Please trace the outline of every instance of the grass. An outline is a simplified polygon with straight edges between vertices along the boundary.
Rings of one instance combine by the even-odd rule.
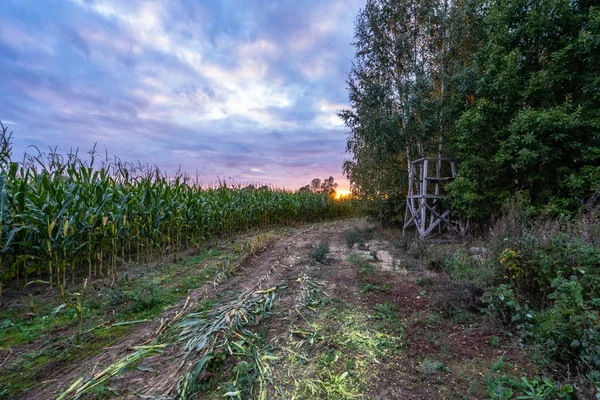
[[[283,354],[277,368],[275,377],[277,382],[291,382],[282,388],[281,398],[315,398],[340,399],[363,398],[365,388],[374,377],[374,371],[370,366],[380,363],[393,356],[404,347],[401,329],[391,334],[381,327],[380,323],[374,324],[365,312],[338,298],[333,298],[320,308],[319,312],[304,317],[305,329],[295,328],[294,333],[282,347]],[[378,310],[381,320],[376,317],[379,322],[385,321],[385,326],[394,325],[398,320],[391,305],[382,305]]]
[[[472,314],[462,309],[459,301],[450,312],[434,301],[445,282],[435,273],[379,270],[372,256],[347,252],[347,263],[340,259],[331,260],[332,268],[323,268],[307,257],[307,247],[300,245],[294,249],[281,245],[282,253],[270,252],[266,258],[252,263],[268,273],[256,277],[256,268],[242,268],[244,275],[227,285],[232,291],[215,290],[189,315],[180,317],[151,342],[148,355],[136,350],[111,365],[96,368],[95,373],[69,383],[74,385],[64,398],[71,398],[84,393],[94,398],[123,396],[135,394],[152,396],[170,388],[170,398],[192,398],[200,391],[205,398],[257,399],[315,399],[390,398],[394,392],[401,396],[460,398],[502,398],[502,389],[509,389],[514,397],[547,389],[548,384],[519,359],[513,358],[516,350],[508,337],[483,322],[483,314]],[[163,264],[150,271],[137,270],[118,282],[118,290],[103,289],[101,298],[115,310],[127,310],[129,317],[154,319],[164,308],[162,299],[186,293],[192,280],[186,271],[212,271],[198,283],[218,284],[235,274],[241,261],[265,249],[276,235],[261,235],[244,241],[222,242],[218,249],[180,262],[185,268]],[[78,343],[66,349],[44,349],[21,358],[24,365],[38,371],[37,359],[43,368],[52,359],[64,360],[81,359],[97,353],[127,333],[137,325],[117,325],[112,321],[112,327],[100,326],[84,335],[83,339],[95,341]],[[122,368],[134,368],[143,357],[166,350],[165,354],[143,362],[154,371],[133,373],[148,376],[148,391],[138,392],[122,379],[111,382],[102,377],[120,375]],[[12,394],[19,390],[8,385],[3,388]],[[383,241],[378,241],[378,248],[386,252]],[[35,377],[25,375],[25,380],[35,383]],[[68,313],[59,313],[56,318],[66,318]],[[527,372],[527,384],[520,379]],[[149,284],[167,289],[150,288]],[[158,373],[156,366],[165,365]],[[506,354],[499,362],[498,354]],[[134,319],[122,318],[123,323]]]
[[[347,258],[348,262],[355,266],[359,268],[360,272],[366,275],[370,275],[374,273],[374,268],[373,263],[374,259],[369,259],[359,254],[355,253],[350,253]]]

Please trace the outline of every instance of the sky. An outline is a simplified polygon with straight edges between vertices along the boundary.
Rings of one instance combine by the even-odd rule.
[[[313,178],[333,176],[343,190],[349,186],[342,172],[342,163],[347,158],[345,129],[336,111],[349,107],[346,81],[354,53],[352,45],[354,21],[365,0],[0,0],[0,121],[14,132],[13,158],[19,159],[25,151],[36,153],[35,146],[46,153],[50,147],[64,153],[77,148],[83,156],[96,142],[100,154],[107,152],[123,160],[154,164],[171,175],[180,168],[207,185],[224,179],[238,184],[259,183],[294,189],[309,183]]]

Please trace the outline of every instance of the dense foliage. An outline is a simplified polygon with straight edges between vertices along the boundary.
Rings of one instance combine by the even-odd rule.
[[[600,28],[600,9],[591,2],[563,0],[473,0],[450,2],[443,0],[414,1],[406,0],[369,0],[357,18],[355,32],[355,60],[348,81],[351,109],[340,114],[348,129],[348,151],[352,157],[344,166],[356,194],[376,200],[373,215],[400,216],[406,184],[407,160],[441,154],[459,162],[458,178],[447,187],[455,214],[474,219],[485,219],[500,212],[502,202],[517,191],[528,193],[534,209],[555,214],[570,213],[578,209],[600,183]]]
[[[578,208],[600,183],[600,42],[600,8],[592,7],[593,2],[561,0],[532,1],[528,0],[494,0],[486,3],[485,24],[481,48],[474,59],[474,71],[476,78],[474,100],[461,115],[458,121],[458,132],[454,139],[456,155],[461,164],[458,174],[472,184],[463,191],[456,186],[459,197],[470,196],[478,199],[467,214],[474,216],[485,216],[497,210],[502,201],[517,190],[528,192],[534,206],[556,214],[572,211]]]
[[[70,153],[66,158],[52,152],[46,159],[31,156],[25,164],[11,161],[9,135],[4,127],[0,139],[2,146],[0,153],[0,223],[0,295],[2,282],[8,279],[22,279],[33,275],[63,288],[78,276],[100,276],[114,272],[117,266],[126,261],[145,261],[156,255],[173,254],[177,259],[177,252],[188,246],[200,244],[208,238],[220,235],[229,235],[253,228],[346,216],[352,212],[348,201],[337,201],[322,193],[296,193],[266,188],[256,189],[236,189],[224,185],[214,188],[201,188],[182,173],[170,178],[155,168],[142,168],[116,161],[110,162],[105,160],[99,166],[93,154],[89,163]]]
[[[486,287],[485,310],[495,320],[518,333],[522,342],[538,350],[538,360],[562,380],[571,373],[589,378],[577,391],[583,397],[600,392],[600,254],[599,207],[593,195],[600,186],[600,8],[597,2],[582,0],[425,0],[369,0],[355,22],[355,61],[347,83],[352,108],[339,114],[347,126],[349,160],[344,167],[356,194],[370,200],[370,214],[384,221],[400,220],[406,193],[407,161],[440,154],[458,161],[458,177],[444,188],[454,214],[471,220],[488,221],[504,214],[483,246],[484,253],[473,256],[459,250],[445,262],[446,271],[455,278]]]
[[[472,270],[490,269],[494,272],[489,275],[492,285],[484,296],[485,310],[492,319],[505,326],[516,331],[522,341],[533,348],[534,359],[556,373],[555,378],[562,381],[570,379],[569,374],[585,376],[589,380],[579,388],[580,398],[587,398],[585,386],[593,386],[588,390],[600,393],[600,272],[600,200],[595,196],[595,202],[589,202],[585,211],[573,220],[531,218],[527,213],[527,203],[514,204],[496,227],[488,243],[490,253],[482,266],[470,260]]]

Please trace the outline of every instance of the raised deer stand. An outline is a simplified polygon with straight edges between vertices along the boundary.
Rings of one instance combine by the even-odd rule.
[[[443,183],[453,180],[456,176],[456,166],[454,160],[443,158],[423,158],[409,162],[409,181],[403,232],[412,225],[416,226],[420,239],[427,239],[437,228],[437,233],[442,234],[446,229],[458,233],[457,224],[451,217],[451,210],[443,207],[442,200],[446,197],[443,193]]]

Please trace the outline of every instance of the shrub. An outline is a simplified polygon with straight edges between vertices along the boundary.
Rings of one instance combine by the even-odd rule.
[[[600,271],[600,244],[589,221],[598,221],[598,208],[588,208],[588,212],[569,220],[539,218],[525,223],[508,219],[520,218],[524,215],[513,208],[513,214],[505,217],[492,237],[499,245],[501,237],[503,246],[497,245],[493,250],[494,256],[499,262],[498,266],[503,275],[504,283],[489,289],[483,297],[487,314],[499,323],[516,328],[522,339],[541,350],[542,361],[546,363],[556,362],[594,377],[600,370]],[[449,260],[448,267],[455,273],[468,270],[463,254]]]
[[[358,242],[360,237],[360,233],[357,229],[353,229],[345,232],[345,238],[348,248],[353,248],[354,244]]]
[[[330,250],[328,242],[322,242],[318,245],[311,247],[309,255],[309,259],[314,263],[318,263],[326,265],[330,263],[329,254]]]

